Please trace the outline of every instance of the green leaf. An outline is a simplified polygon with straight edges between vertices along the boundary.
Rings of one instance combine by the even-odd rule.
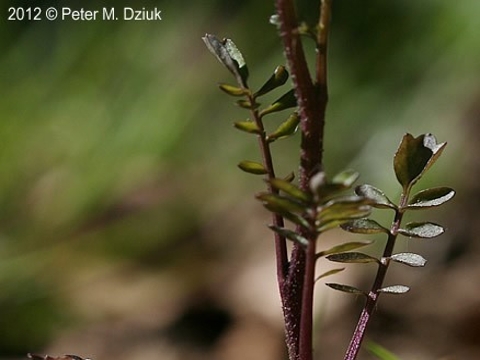
[[[380,225],[379,223],[371,219],[366,218],[362,219],[355,219],[348,222],[341,226],[341,228],[349,232],[361,234],[389,233],[389,230]]]
[[[316,196],[320,201],[325,202],[335,197],[340,193],[348,189],[358,177],[358,173],[357,173],[352,170],[347,170],[335,176],[332,181],[328,180],[324,172],[320,171],[311,177],[309,185],[310,189]]]
[[[248,69],[242,54],[231,39],[224,39],[221,41],[214,35],[210,34],[206,34],[202,39],[211,53],[233,74],[241,87],[247,89]]]
[[[382,191],[375,187],[367,184],[363,184],[356,187],[355,192],[357,195],[362,196],[368,199],[372,202],[371,205],[376,208],[387,208],[396,209],[396,206],[388,198]]]
[[[249,100],[245,99],[239,99],[241,100],[237,100],[236,103],[239,107],[246,109],[252,110],[257,109],[260,104],[256,103],[257,102],[253,103]]]
[[[397,179],[404,189],[411,187],[436,160],[443,150],[446,144],[447,143],[437,144],[434,136],[430,134],[421,135],[415,138],[410,134],[406,134],[403,138],[399,147],[394,157],[394,168]]]
[[[420,255],[419,254],[411,253],[398,253],[391,256],[390,259],[396,262],[404,264],[413,267],[422,267],[426,265],[427,260]]]
[[[370,208],[363,206],[364,207],[359,207],[355,209],[346,209],[341,212],[342,213],[332,214],[337,216],[327,217],[316,221],[315,224],[318,232],[323,232],[330,229],[340,226],[344,225],[354,219],[362,218],[370,214]]]
[[[352,294],[359,295],[367,296],[367,294],[363,291],[359,289],[352,286],[342,284],[334,283],[326,283],[327,286],[335,290],[336,290]]]
[[[409,287],[402,285],[394,285],[390,286],[384,287],[378,290],[379,293],[398,294],[403,294],[409,291],[410,289]]]
[[[315,282],[323,278],[336,274],[346,269],[344,268],[337,268],[325,272],[318,276],[315,280]]]
[[[320,222],[324,222],[336,219],[349,219],[365,217],[369,215],[371,209],[369,205],[369,200],[362,197],[354,196],[344,196],[342,197],[334,198],[328,202],[322,207],[320,207],[317,218]]]
[[[346,189],[350,188],[353,184],[358,178],[359,177],[359,173],[351,169],[346,169],[348,170],[343,171],[336,175],[334,177],[331,182],[334,184],[340,185],[344,187]]]
[[[296,242],[305,247],[308,246],[309,241],[307,239],[296,232],[292,230],[280,227],[274,225],[270,225],[269,228],[273,230],[275,232],[289,240]]]
[[[239,121],[234,123],[234,127],[240,130],[248,133],[259,134],[261,133],[261,129],[259,128],[255,122],[248,120],[244,121]]]
[[[350,242],[338,245],[335,246],[327,250],[322,251],[318,253],[317,253],[316,257],[319,258],[328,255],[336,253],[349,251],[363,247],[369,245],[373,243],[373,241],[357,241],[355,242]]]
[[[277,66],[273,74],[272,75],[265,83],[254,95],[254,97],[258,97],[267,93],[273,90],[278,87],[282,86],[287,80],[289,76],[288,72],[284,66],[280,65],[281,66]]]
[[[244,89],[239,87],[230,85],[228,84],[219,84],[219,88],[223,91],[229,95],[234,96],[242,96],[246,95],[247,91],[247,90]]]
[[[366,349],[372,354],[381,360],[401,360],[393,354],[382,346],[371,341],[366,342]]]
[[[285,193],[286,194],[302,202],[310,203],[311,197],[307,193],[303,191],[297,186],[285,180],[277,178],[267,180],[272,186],[274,188]]]
[[[275,101],[269,106],[260,112],[259,116],[262,117],[268,114],[281,111],[286,109],[289,108],[295,107],[297,106],[297,102],[294,89],[292,89]]]
[[[380,263],[380,261],[376,258],[366,254],[358,252],[345,252],[343,253],[337,253],[330,255],[326,256],[327,259],[334,262],[349,263],[370,263],[374,262],[376,263]]]
[[[264,207],[268,210],[279,214],[294,224],[302,227],[306,229],[310,229],[311,227],[308,221],[299,214],[294,213],[286,211],[279,210],[277,206],[277,208],[269,206],[268,204],[264,203]]]
[[[301,212],[305,210],[305,205],[294,200],[277,194],[267,193],[259,193],[256,197],[264,203],[269,205],[271,209],[276,209],[275,212],[284,213]]]
[[[322,233],[328,230],[332,229],[337,228],[350,221],[351,221],[351,218],[342,218],[340,219],[335,219],[323,222],[321,222],[317,221],[316,226],[316,230],[318,233]]]
[[[358,177],[358,173],[352,170],[347,170],[338,174],[331,180],[328,179],[323,171],[318,172],[311,177],[310,181],[309,186],[313,194],[314,194],[321,200],[325,202],[332,198],[336,196],[341,192],[351,187]]]
[[[398,229],[398,233],[399,233],[405,236],[416,238],[433,238],[438,236],[444,233],[444,228],[437,224],[429,222],[413,222],[407,224],[404,228]]]
[[[251,174],[260,175],[264,175],[268,173],[266,169],[263,164],[257,162],[244,160],[246,161],[241,161],[238,165],[239,168],[244,171]]]
[[[286,121],[279,125],[279,127],[271,134],[267,136],[267,141],[272,142],[278,139],[289,137],[297,132],[300,119],[297,112],[295,112],[288,117]]]
[[[421,209],[434,207],[439,206],[453,198],[455,194],[454,190],[448,187],[437,187],[435,188],[427,189],[419,192],[413,196],[408,205],[406,209]]]

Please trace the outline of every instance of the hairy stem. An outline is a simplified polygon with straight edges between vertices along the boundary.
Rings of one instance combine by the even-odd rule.
[[[322,170],[323,138],[327,102],[326,59],[326,50],[330,13],[330,0],[322,0],[317,43],[317,62],[315,83],[312,79],[305,56],[302,41],[298,29],[298,22],[293,0],[276,0],[276,10],[278,15],[280,28],[280,35],[285,52],[285,56],[291,73],[299,110],[301,134],[301,143],[299,177],[299,185],[301,189],[308,190],[311,177],[317,172]],[[314,272],[315,265],[310,253],[316,241],[316,234],[306,234],[311,245],[306,252],[300,245],[294,244],[287,277],[281,292],[286,295],[283,300],[288,352],[290,359],[310,360],[312,356],[312,335],[313,321],[312,317]],[[303,232],[298,227],[296,231]]]
[[[373,284],[368,296],[364,307],[358,321],[348,348],[344,357],[344,360],[355,360],[357,357],[362,343],[372,314],[378,303],[380,292],[378,290],[382,288],[390,262],[387,260],[385,261],[381,261]],[[394,219],[391,226],[385,248],[383,253],[382,260],[388,259],[392,256],[394,248],[403,216],[404,208],[407,203],[410,189],[408,189],[402,193],[399,206],[395,213]]]
[[[307,324],[309,325],[302,329],[299,346],[299,351],[300,359],[305,360],[311,360],[313,355],[312,343],[313,335],[313,328],[312,324],[313,314],[314,285],[315,281],[316,246],[316,245],[316,239],[309,241],[306,251],[306,264],[304,280],[304,285],[302,297],[301,325]]]

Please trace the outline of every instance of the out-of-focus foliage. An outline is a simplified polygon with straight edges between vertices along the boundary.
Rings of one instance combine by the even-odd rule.
[[[159,7],[162,11],[162,22],[75,22],[71,21],[9,22],[4,10],[0,27],[0,303],[6,315],[0,314],[0,332],[9,336],[0,336],[0,355],[22,354],[48,344],[53,336],[74,325],[75,310],[67,304],[72,292],[89,293],[89,287],[77,288],[73,279],[104,264],[128,263],[154,272],[206,255],[201,231],[214,215],[228,211],[254,180],[238,174],[234,164],[257,151],[231,128],[231,119],[244,114],[223,100],[214,85],[217,79],[229,81],[231,75],[213,63],[200,38],[207,32],[234,38],[248,62],[251,79],[265,79],[278,64],[284,63],[275,27],[267,22],[274,8],[271,2],[233,2],[219,1],[124,3],[115,6]],[[478,90],[480,47],[478,40],[480,2],[422,1],[390,2],[371,0],[362,2],[334,1],[330,59],[330,101],[327,120],[326,159],[329,174],[350,166],[361,171],[362,181],[374,184],[387,191],[393,181],[389,156],[403,132],[420,133],[431,131],[451,144],[442,169],[457,166],[462,150],[462,117]],[[279,164],[281,173],[291,170],[291,163],[297,156],[295,140],[286,140],[275,150],[285,163]],[[317,4],[304,0],[298,8],[309,22]],[[83,1],[69,6],[95,9],[110,5]],[[192,260],[198,278],[203,268]],[[446,177],[455,180],[456,171],[449,171]],[[50,5],[38,0],[35,5],[45,8]],[[186,274],[177,281],[192,281]],[[17,6],[3,1],[1,7]],[[265,103],[277,100],[266,95]],[[279,123],[272,121],[272,133]]]

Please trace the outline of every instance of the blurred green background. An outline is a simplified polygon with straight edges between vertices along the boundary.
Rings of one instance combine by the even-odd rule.
[[[285,63],[276,30],[267,20],[274,11],[273,1],[201,1],[85,2],[1,1],[0,50],[0,358],[21,358],[28,352],[76,353],[98,359],[128,358],[185,359],[209,358],[236,359],[240,352],[227,350],[237,335],[242,346],[258,349],[242,358],[281,358],[283,353],[281,328],[269,234],[264,225],[269,219],[251,195],[262,188],[262,182],[238,171],[235,164],[244,158],[259,159],[255,139],[235,131],[231,123],[249,116],[216,88],[218,82],[234,82],[229,73],[209,54],[200,38],[207,32],[232,38],[245,56],[250,69],[252,87],[260,87],[277,65]],[[431,213],[450,229],[448,234],[420,248],[432,258],[432,269],[413,273],[412,279],[450,273],[452,259],[477,255],[473,226],[478,212],[478,126],[480,90],[480,3],[469,1],[335,1],[329,53],[330,99],[326,130],[325,168],[330,174],[352,166],[362,174],[361,180],[381,188],[394,198],[398,193],[390,161],[404,132],[416,134],[431,132],[450,145],[422,186],[452,185],[459,192],[454,205]],[[161,9],[162,21],[7,21],[10,6],[68,7],[95,10],[103,7]],[[418,359],[434,359],[461,351],[475,351],[477,337],[465,346],[466,335],[459,335],[459,341],[436,349],[421,340],[412,340],[407,346]],[[333,331],[340,321],[322,322],[328,345],[322,350],[341,355],[357,313],[354,308],[343,330]],[[280,175],[296,169],[298,138],[276,142],[274,150]],[[265,319],[252,325],[273,350],[267,353],[258,340],[238,335],[254,314],[261,317],[265,309]],[[315,22],[318,2],[300,1],[297,9],[308,22]],[[480,302],[479,292],[472,292],[448,301],[446,305]],[[448,338],[457,328],[453,319],[432,341]],[[385,339],[392,350],[405,351],[401,339]],[[466,266],[468,275],[454,275],[475,282],[475,268]],[[185,327],[193,317],[200,330],[191,334]],[[480,330],[480,316],[477,311],[477,320],[465,327]],[[381,333],[398,333],[398,327],[383,326]],[[281,114],[266,125],[274,128],[285,115]],[[196,341],[212,327],[211,338]],[[273,101],[281,91],[264,100]]]

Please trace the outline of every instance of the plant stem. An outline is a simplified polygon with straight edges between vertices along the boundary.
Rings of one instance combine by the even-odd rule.
[[[395,215],[388,236],[387,242],[383,253],[382,260],[380,264],[372,287],[367,297],[367,299],[358,321],[348,348],[344,357],[344,360],[355,360],[357,357],[362,344],[369,321],[379,299],[380,292],[379,291],[382,287],[386,276],[390,261],[389,260],[393,253],[394,248],[403,216],[405,207],[407,203],[410,189],[406,189],[401,195],[399,207],[395,211]]]
[[[322,0],[317,43],[317,62],[315,84],[309,71],[303,48],[302,40],[298,30],[298,23],[293,0],[276,0],[276,8],[280,26],[280,36],[282,40],[286,59],[291,73],[299,110],[301,134],[301,143],[299,177],[299,185],[301,189],[308,190],[311,177],[317,172],[322,170],[323,138],[327,102],[326,59],[326,49],[330,15],[331,0]],[[287,277],[284,284],[281,293],[285,295],[283,299],[287,345],[290,359],[310,360],[312,356],[313,300],[314,272],[315,268],[315,245],[317,233],[304,234],[310,243],[306,252],[299,244],[294,244]],[[297,232],[304,232],[301,228],[297,227]]]
[[[257,109],[251,110],[252,117],[255,123],[260,130],[260,134],[258,136],[258,141],[263,160],[263,164],[267,172],[267,179],[273,179],[276,177],[270,147],[267,139],[262,120]],[[277,266],[277,280],[280,286],[279,287],[281,292],[283,282],[285,281],[285,277],[288,269],[288,257],[286,239],[275,231],[275,250]],[[284,227],[284,220],[282,216],[276,213],[272,213],[272,221],[275,226],[280,227]],[[278,190],[271,186],[270,182],[267,182],[268,191],[272,193],[278,193]],[[248,91],[247,96],[251,104],[255,104],[255,99],[250,91]]]
[[[317,41],[317,45],[316,49],[317,53],[316,60],[316,83],[322,86],[326,86],[327,82],[327,53],[328,37],[331,18],[331,0],[322,0],[320,6],[320,15],[318,24]]]
[[[309,241],[306,251],[306,262],[304,284],[302,298],[302,304],[301,321],[302,327],[305,326],[301,331],[299,350],[300,359],[305,360],[311,360],[313,355],[312,343],[313,335],[313,326],[312,322],[313,318],[313,305],[314,293],[315,275],[316,253],[316,239]]]

